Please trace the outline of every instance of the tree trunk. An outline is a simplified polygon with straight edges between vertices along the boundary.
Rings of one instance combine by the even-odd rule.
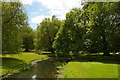
[[[52,50],[51,53],[55,54],[54,50]]]
[[[52,49],[51,47],[50,52],[55,54],[53,47]]]
[[[105,56],[110,56],[110,54],[108,48],[108,44],[106,39],[105,32],[106,31],[102,30],[102,48],[103,46],[102,50],[104,54],[102,55]]]
[[[110,56],[112,55],[108,52],[102,52],[104,53],[103,56]]]
[[[29,52],[29,50],[27,49],[25,49],[25,52]]]

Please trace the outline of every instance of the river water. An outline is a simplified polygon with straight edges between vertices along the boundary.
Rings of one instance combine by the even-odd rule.
[[[12,76],[8,78],[4,78],[3,80],[55,80],[56,77],[55,76],[56,71],[57,71],[55,63],[56,62],[50,59],[46,59],[48,60],[44,60],[36,62],[32,65],[31,65],[30,69],[23,71]]]

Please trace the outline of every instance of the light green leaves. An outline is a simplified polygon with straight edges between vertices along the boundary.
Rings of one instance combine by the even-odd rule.
[[[53,52],[54,51],[52,47],[53,42],[57,32],[58,32],[58,30],[61,26],[62,22],[59,20],[54,16],[52,16],[52,19],[48,18],[46,18],[41,22],[36,31],[36,35],[35,44],[37,50],[47,50]]]
[[[27,17],[24,11],[22,6],[23,6],[21,3],[17,2],[2,2],[2,47],[3,45],[2,49],[3,53],[7,53],[11,54],[13,53],[17,53],[17,51],[21,48],[22,42],[22,38],[21,27],[29,25],[27,23]]]

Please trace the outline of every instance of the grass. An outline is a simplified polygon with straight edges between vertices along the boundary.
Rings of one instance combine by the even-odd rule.
[[[38,50],[33,52],[38,53],[44,53],[48,54],[52,52],[48,51],[44,51]]]
[[[119,60],[120,60],[119,56],[103,56],[87,55],[89,56],[85,55],[87,56],[80,56],[74,60],[73,60],[67,64],[62,62],[61,64],[61,62],[57,65],[63,65],[60,67],[64,69],[63,70],[59,72],[63,73],[62,74],[64,78],[118,78],[118,70]],[[16,72],[30,68],[29,67],[29,65],[31,61],[43,59],[44,58],[49,56],[45,55],[40,55],[28,52],[26,54],[25,52],[23,53],[11,55],[6,55],[2,56],[2,54],[0,57],[2,57],[2,73],[0,73],[0,74],[5,75],[9,73]]]
[[[41,55],[35,54],[33,53],[25,52],[23,53],[11,55],[5,55],[1,57],[8,58],[12,58],[16,59],[21,60],[24,62],[29,64],[31,61],[42,59],[43,58],[48,56],[45,55]]]
[[[95,55],[89,55],[77,56],[71,60],[66,60],[69,61],[68,63],[63,65],[64,64],[60,64],[57,66],[61,66],[59,67],[63,68],[63,70],[59,72],[63,73],[62,74],[62,79],[63,77],[66,78],[96,78],[94,79],[99,78],[118,78],[118,66],[120,63],[120,57],[117,55],[107,56],[97,55],[93,54]]]
[[[2,63],[2,75],[9,73],[16,72],[27,69],[28,68],[28,64],[27,64],[21,60],[14,59],[12,58],[3,58]]]
[[[69,62],[69,63],[65,65],[61,68],[65,69],[62,71],[61,72],[64,78],[118,78],[118,64],[111,64],[96,62]]]
[[[4,75],[9,73],[16,72],[27,69],[28,67],[29,69],[29,65],[31,61],[43,59],[44,58],[48,56],[44,55],[41,55],[30,53],[22,53],[18,54],[10,55],[6,55],[2,56],[2,54],[0,57],[2,57],[2,73],[0,73],[2,75]]]

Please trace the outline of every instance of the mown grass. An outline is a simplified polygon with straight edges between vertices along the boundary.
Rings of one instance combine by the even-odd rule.
[[[64,78],[118,78],[118,64],[110,64],[106,63],[94,62],[68,62],[68,64],[67,64],[62,67],[63,68],[63,72],[62,70],[61,72]]]
[[[15,72],[27,69],[28,68],[28,64],[24,62],[21,60],[19,60],[11,58],[3,58],[2,63],[2,75],[13,72]]]
[[[29,65],[31,61],[43,59],[44,58],[48,56],[46,55],[40,55],[32,53],[19,53],[21,54],[8,55],[8,54],[3,56],[0,56],[1,57],[2,57],[2,73],[0,73],[2,75],[8,74],[9,73],[16,72],[27,69],[28,67],[29,69]]]

